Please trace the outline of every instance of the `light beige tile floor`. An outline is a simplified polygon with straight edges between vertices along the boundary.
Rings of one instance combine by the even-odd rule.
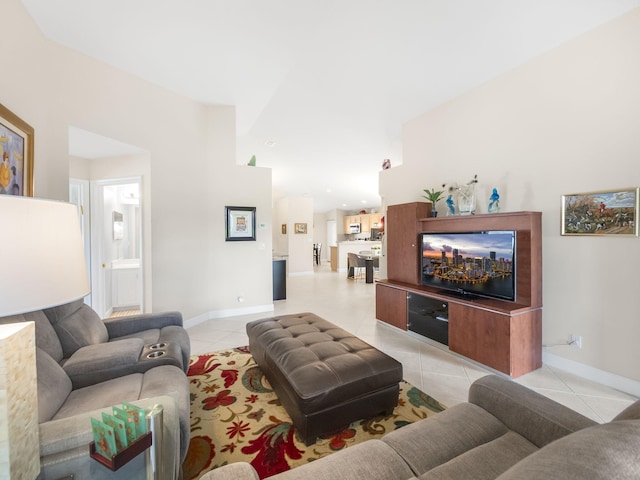
[[[414,334],[400,331],[377,321],[375,317],[375,285],[347,279],[345,274],[332,272],[326,263],[315,268],[314,275],[287,277],[287,299],[274,302],[276,314],[296,313],[310,311],[338,325],[400,361],[403,365],[405,379],[447,406],[466,401],[469,386],[474,380],[491,372],[481,366],[450,352],[444,347],[438,347]],[[544,367],[514,380],[599,422],[608,421],[636,399],[629,395],[552,367]],[[269,313],[254,314],[210,320],[188,328],[194,355],[248,344],[245,328],[246,322],[273,315]]]

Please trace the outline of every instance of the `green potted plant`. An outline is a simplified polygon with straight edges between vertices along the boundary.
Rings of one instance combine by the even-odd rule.
[[[423,190],[425,194],[423,197],[428,199],[432,204],[432,210],[431,215],[435,217],[437,216],[437,211],[436,206],[437,202],[441,199],[444,193],[444,190],[436,191],[434,187],[432,190],[426,189]],[[443,183],[442,188],[446,187]]]

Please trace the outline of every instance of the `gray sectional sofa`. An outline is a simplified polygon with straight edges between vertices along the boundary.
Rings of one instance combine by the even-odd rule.
[[[343,480],[366,479],[370,480],[405,479],[434,480],[528,480],[551,479],[574,480],[640,479],[640,400],[630,406],[609,423],[598,424],[574,411],[503,377],[491,375],[478,380],[470,387],[468,403],[456,405],[436,415],[391,432],[379,440],[370,440],[270,478],[277,480],[327,480],[339,478]],[[206,473],[199,480],[259,479],[253,467],[246,463],[234,463]]]
[[[102,478],[117,479],[138,478],[141,459],[137,460],[114,474],[90,458],[88,446],[92,439],[90,417],[101,419],[101,411],[110,411],[112,406],[127,401],[149,409],[155,405],[162,405],[164,418],[162,459],[166,470],[160,478],[178,478],[189,443],[189,387],[186,375],[190,353],[190,345],[187,332],[182,326],[182,317],[178,312],[127,317],[102,321],[92,309],[80,301],[41,311],[0,318],[0,323],[12,323],[30,321],[35,322],[41,467],[40,480],[67,478],[71,474],[75,480]],[[160,355],[146,355],[159,351],[166,352]]]

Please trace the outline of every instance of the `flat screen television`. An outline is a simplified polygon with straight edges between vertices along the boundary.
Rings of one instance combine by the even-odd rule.
[[[515,286],[516,236],[515,231],[502,231],[448,232],[429,232],[420,234],[421,246],[420,266],[421,270],[421,284],[449,291],[472,298],[477,295],[515,301]]]

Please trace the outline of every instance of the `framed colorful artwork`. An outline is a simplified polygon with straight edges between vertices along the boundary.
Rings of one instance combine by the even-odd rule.
[[[591,235],[638,236],[638,226],[637,219],[639,195],[639,187],[564,195],[562,197],[562,235]]]
[[[226,241],[256,241],[256,207],[245,207],[225,206],[226,222]]]
[[[23,196],[33,196],[34,133],[33,128],[0,103],[0,194]]]

